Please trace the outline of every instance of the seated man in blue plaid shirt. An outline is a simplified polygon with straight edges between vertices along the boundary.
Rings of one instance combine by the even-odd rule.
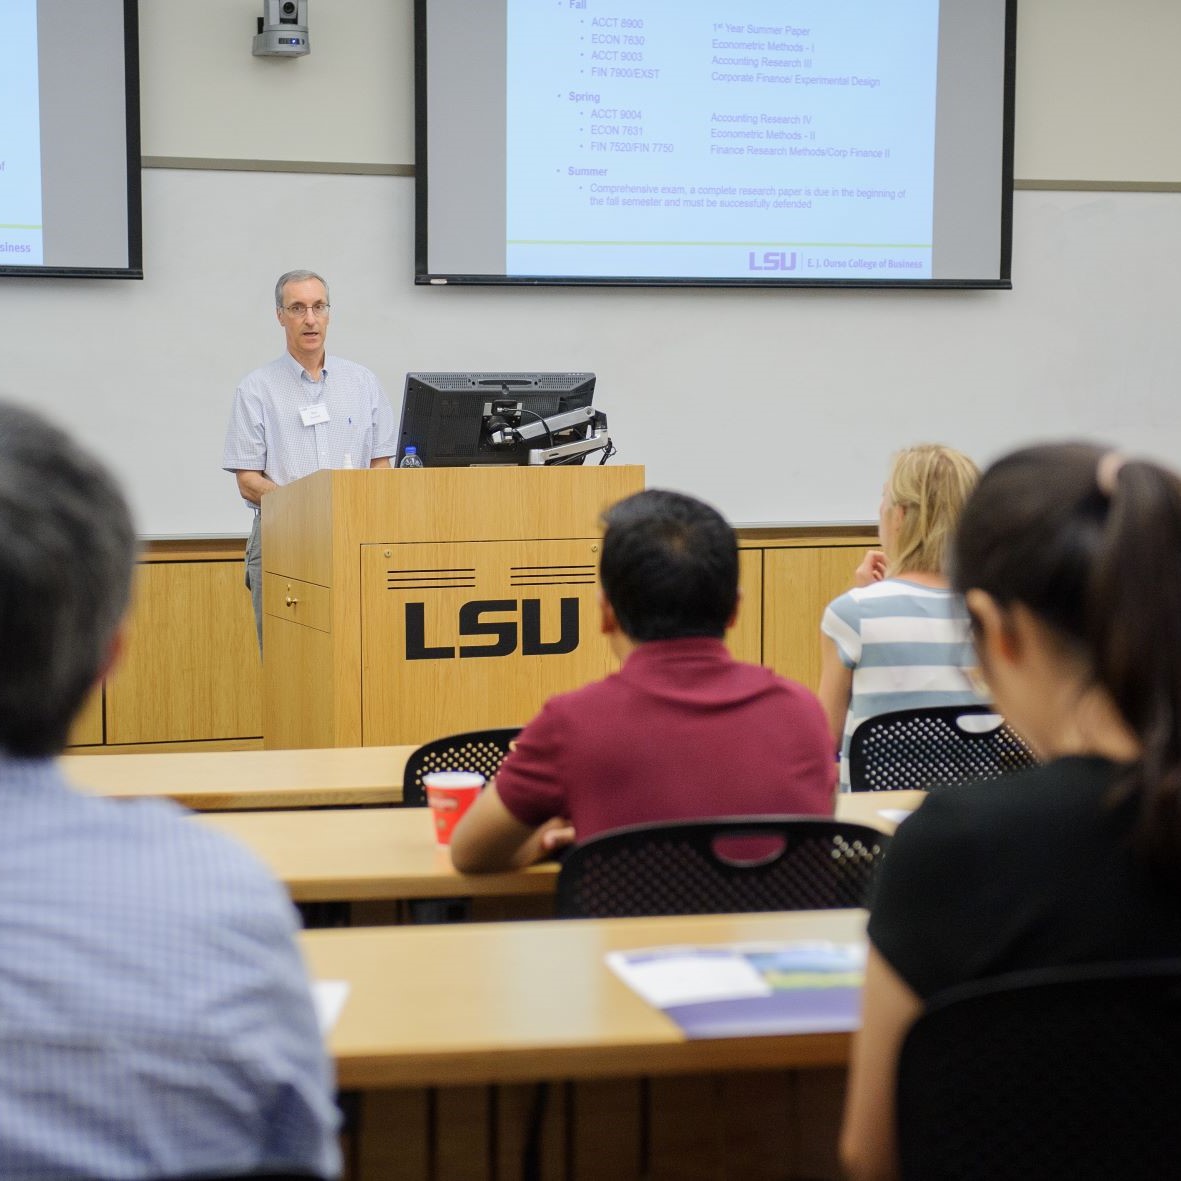
[[[0,1178],[136,1178],[295,1169],[331,1178],[340,1172],[333,1085],[295,937],[294,910],[282,889],[244,849],[201,827],[169,802],[116,802],[80,794],[68,787],[56,763],[74,716],[117,654],[137,547],[127,505],[109,475],[60,431],[28,412],[0,405]]]

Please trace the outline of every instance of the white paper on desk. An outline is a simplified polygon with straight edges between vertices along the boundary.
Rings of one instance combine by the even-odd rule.
[[[838,973],[864,970],[865,946],[860,944],[840,944],[822,940],[795,940],[786,942],[742,943],[712,947],[677,946],[609,952],[605,961],[620,979],[655,1007],[662,1008],[699,1003],[771,996],[775,991],[754,960],[773,954],[779,971]]]
[[[312,993],[321,1035],[325,1036],[334,1028],[349,995],[350,985],[348,981],[336,980],[312,982]]]
[[[887,808],[878,810],[877,815],[897,825],[914,813],[912,809]]]
[[[716,1000],[769,995],[771,990],[761,975],[746,958],[729,948],[668,947],[638,952],[612,952],[607,954],[607,964],[624,982],[651,1004],[659,1008]]]

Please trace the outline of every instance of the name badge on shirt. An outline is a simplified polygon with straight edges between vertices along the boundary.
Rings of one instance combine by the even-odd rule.
[[[304,426],[309,426],[330,421],[330,416],[327,406],[323,403],[318,403],[300,409],[300,415]]]

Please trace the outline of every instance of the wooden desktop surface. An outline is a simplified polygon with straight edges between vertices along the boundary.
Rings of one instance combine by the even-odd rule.
[[[317,749],[67,755],[60,761],[66,777],[79,788],[114,797],[166,797],[202,811],[400,804],[405,763],[415,747],[411,745]]]
[[[66,755],[59,761],[67,778],[79,789],[117,798],[166,797],[198,811],[237,811],[392,805],[401,804],[405,764],[417,746],[406,745],[303,749]],[[879,806],[912,809],[923,796],[919,791],[879,793],[843,793],[838,797],[837,814],[882,826],[876,815],[878,807],[862,800],[879,795],[892,802]]]
[[[252,849],[286,885],[296,901],[358,901],[461,896],[506,897],[553,894],[557,867],[552,863],[496,874],[460,875],[452,868],[448,852],[435,846],[431,815],[427,808],[376,808],[320,811],[223,812],[198,816],[197,821],[242,841]],[[881,812],[915,808],[922,799],[922,792],[842,793],[837,800],[838,818],[860,821],[891,833],[896,823]]]
[[[287,886],[295,901],[353,901],[488,895],[501,897],[553,893],[556,865],[552,864],[500,873],[467,876],[458,874],[451,865],[449,852],[435,845],[432,816],[428,808],[377,808],[312,811],[224,812],[198,815],[195,821],[229,835],[249,846]]]
[[[849,1034],[840,1033],[687,1040],[672,1020],[637,996],[607,968],[604,956],[611,950],[660,946],[813,939],[853,942],[863,939],[866,916],[860,909],[751,915],[476,924],[306,931],[300,939],[313,979],[347,981],[351,991],[328,1040],[342,1088],[418,1087],[781,1068],[840,1066],[847,1061]]]

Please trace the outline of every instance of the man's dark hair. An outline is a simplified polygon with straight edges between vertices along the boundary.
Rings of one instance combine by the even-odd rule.
[[[722,637],[736,607],[738,592],[738,560],[736,539],[732,528],[714,508],[689,496],[670,491],[648,489],[616,504],[604,514],[605,533],[600,564],[601,587],[625,635],[638,642],[696,636]]]
[[[113,479],[97,461],[77,447],[66,434],[31,412],[0,402],[0,752],[19,757],[53,756],[64,747],[72,721],[102,669],[115,631],[126,609],[137,547],[128,506]]]

